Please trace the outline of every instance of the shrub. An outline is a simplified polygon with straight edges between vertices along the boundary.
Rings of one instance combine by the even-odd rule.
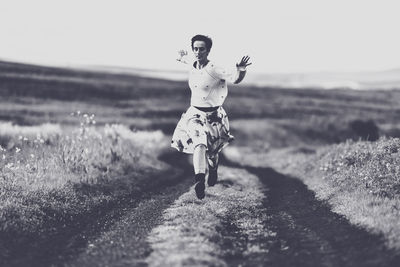
[[[361,120],[355,120],[351,122],[350,122],[349,126],[353,131],[355,135],[359,137],[363,140],[374,141],[378,140],[379,136],[379,129],[373,120],[369,120],[365,121]]]
[[[375,195],[390,198],[396,198],[400,197],[400,139],[396,138],[380,138],[377,142],[351,141],[326,148],[318,157],[322,157],[318,161],[320,165],[320,169],[325,172],[325,178],[333,183],[349,190],[360,187]]]

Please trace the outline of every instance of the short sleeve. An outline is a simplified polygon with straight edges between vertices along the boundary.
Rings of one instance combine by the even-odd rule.
[[[213,62],[210,67],[210,75],[214,77],[216,79],[225,80],[229,82],[234,83],[237,78],[237,71],[232,70],[216,65]]]

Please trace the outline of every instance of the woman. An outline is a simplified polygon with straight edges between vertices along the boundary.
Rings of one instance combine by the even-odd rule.
[[[188,59],[186,51],[179,51],[180,56],[177,60],[186,64],[190,64],[191,68],[189,76],[189,86],[191,90],[191,105],[188,109],[182,116],[173,134],[171,146],[177,149],[181,152],[193,154],[193,163],[195,175],[195,189],[196,195],[199,199],[203,199],[205,195],[205,179],[208,170],[208,186],[214,186],[218,178],[217,172],[218,166],[218,154],[233,138],[229,131],[229,124],[228,117],[222,105],[227,95],[227,81],[237,84],[243,80],[246,72],[246,67],[250,65],[248,56],[244,56],[236,66],[237,70],[234,72],[230,72],[216,65],[207,58],[212,46],[212,39],[203,35],[196,35],[191,40],[191,46],[196,60],[192,62]]]

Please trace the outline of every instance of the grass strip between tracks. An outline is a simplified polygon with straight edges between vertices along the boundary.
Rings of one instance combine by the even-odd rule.
[[[202,200],[198,200],[195,195],[193,187],[164,212],[164,223],[153,229],[148,239],[154,252],[147,258],[147,263],[151,266],[226,266],[227,264],[224,260],[225,254],[230,253],[227,248],[220,246],[224,237],[217,229],[223,228],[227,218],[234,224],[237,229],[250,240],[256,239],[255,236],[269,234],[264,232],[261,221],[257,216],[257,209],[261,207],[263,197],[262,186],[257,177],[241,169],[220,167],[220,179],[218,184],[213,187],[206,187],[206,197]],[[246,246],[243,253],[262,252],[262,248],[253,243],[245,242]]]

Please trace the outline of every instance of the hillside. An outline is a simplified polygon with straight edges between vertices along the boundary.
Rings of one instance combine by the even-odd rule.
[[[193,169],[188,158],[169,147],[172,132],[181,115],[189,106],[190,92],[186,83],[141,77],[126,73],[48,67],[2,62],[0,66],[0,212],[0,266],[43,266],[64,265],[71,266],[154,265],[189,266],[198,265],[221,266],[299,266],[390,266],[399,259],[398,216],[398,139],[385,138],[400,136],[399,109],[400,90],[362,90],[262,87],[247,85],[229,87],[229,95],[225,104],[235,141],[223,151],[217,185],[206,188],[206,198],[198,201],[193,190]]]

